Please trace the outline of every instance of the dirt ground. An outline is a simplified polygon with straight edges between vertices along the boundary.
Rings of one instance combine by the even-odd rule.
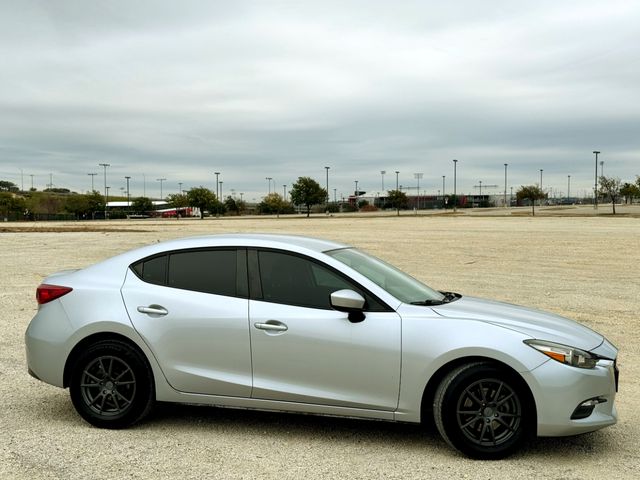
[[[640,219],[629,216],[535,216],[379,216],[356,215],[312,218],[238,218],[92,223],[4,224],[0,239],[0,478],[199,478],[241,479],[266,478],[404,479],[413,478],[528,478],[581,479],[640,477],[640,410],[633,399],[640,398],[640,275]],[[163,404],[147,422],[125,431],[98,430],[83,422],[73,409],[67,392],[31,378],[26,371],[23,334],[36,309],[34,292],[43,277],[58,270],[83,267],[132,248],[175,237],[225,232],[272,232],[306,234],[354,244],[402,268],[433,287],[540,308],[571,317],[600,332],[620,348],[621,387],[617,399],[619,424],[601,431],[577,437],[537,440],[515,456],[499,462],[470,461],[447,447],[437,434],[413,425]]]

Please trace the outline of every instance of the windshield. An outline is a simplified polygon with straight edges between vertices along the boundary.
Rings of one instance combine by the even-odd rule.
[[[440,302],[445,301],[445,296],[391,265],[375,257],[371,256],[353,248],[345,248],[325,252],[326,254],[357,271],[398,299],[405,303]]]

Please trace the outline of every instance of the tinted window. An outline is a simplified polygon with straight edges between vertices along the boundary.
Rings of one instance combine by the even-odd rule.
[[[156,257],[143,262],[137,265],[142,265],[142,271],[141,278],[146,282],[155,284],[164,285],[166,281],[166,275],[167,256]]]
[[[340,289],[350,289],[358,292],[367,300],[366,309],[373,311],[382,311],[386,309],[370,295],[345,278],[330,269],[303,257],[278,252],[262,251],[259,254],[259,263],[263,300],[272,302],[316,308],[327,309],[332,309],[330,302],[330,294]]]
[[[173,253],[169,256],[167,286],[182,289],[229,296],[235,296],[237,292],[237,255],[236,250],[208,250],[204,251],[192,251]]]

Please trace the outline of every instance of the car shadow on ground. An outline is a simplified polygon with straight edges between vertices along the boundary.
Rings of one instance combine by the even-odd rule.
[[[421,453],[427,450],[449,456],[457,456],[463,458],[462,454],[447,446],[435,427],[413,424],[290,413],[272,412],[166,403],[160,402],[155,407],[152,414],[132,429],[143,430],[170,429],[172,434],[205,430],[225,434],[257,436],[267,435],[289,442],[329,442],[345,446],[377,446],[394,448]],[[603,457],[614,452],[614,444],[608,429],[578,436],[551,438],[539,438],[529,441],[521,450],[510,458],[516,460],[542,460],[570,458],[574,461],[595,454]],[[31,406],[30,415],[48,423],[57,422],[73,427],[94,428],[82,420],[75,411],[68,395],[55,394],[44,395],[37,407]]]
[[[158,403],[151,417],[143,423],[149,428],[159,425],[188,429],[196,425],[202,428],[213,428],[219,431],[232,430],[237,433],[281,435],[289,441],[310,441],[329,440],[345,443],[366,444],[399,447],[405,449],[420,450],[435,448],[441,453],[463,457],[460,453],[448,447],[434,425],[424,425],[290,413],[272,412],[165,403]],[[613,443],[604,432],[600,431],[571,437],[539,438],[529,440],[522,450],[509,458],[516,459],[559,459],[569,456],[575,459],[595,453],[603,456],[614,451]]]

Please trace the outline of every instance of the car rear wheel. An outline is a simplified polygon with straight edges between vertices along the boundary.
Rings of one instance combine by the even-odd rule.
[[[73,369],[70,384],[70,393],[73,404],[79,414],[88,422],[95,426],[103,428],[125,428],[137,422],[149,413],[153,404],[155,395],[151,370],[144,356],[126,343],[116,340],[108,340],[95,343],[85,350],[78,358]]]
[[[444,439],[453,447],[470,457],[481,459],[496,459],[505,457],[517,450],[525,439],[533,430],[530,426],[530,410],[527,396],[520,382],[514,374],[493,364],[482,362],[476,362],[461,366],[453,370],[443,379],[436,392],[434,400],[434,417],[437,428]]]

